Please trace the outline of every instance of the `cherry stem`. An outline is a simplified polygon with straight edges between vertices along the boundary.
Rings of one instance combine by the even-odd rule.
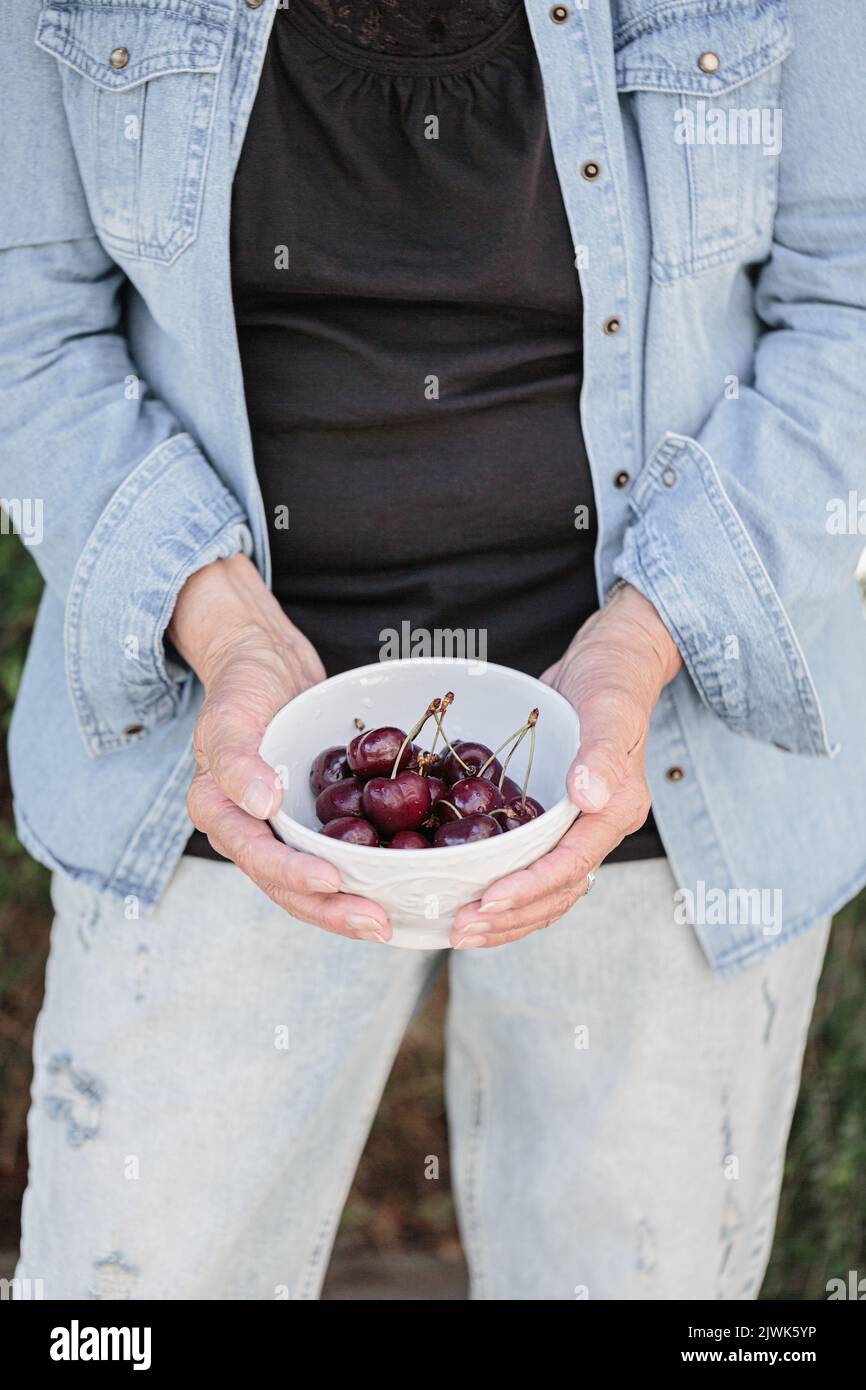
[[[465,762],[456,751],[450,742],[447,735],[444,730],[442,719],[440,716],[435,716],[438,732],[441,732],[445,744],[449,751],[464,770],[468,773],[473,773],[470,765]]]
[[[502,791],[503,784],[507,773],[508,767],[515,753],[519,747],[529,729],[529,725],[525,725],[519,734],[504,763],[498,784],[498,789]]]
[[[440,800],[442,804],[448,807],[454,812],[458,819],[462,819],[463,818],[462,814],[456,806],[442,797]]]
[[[521,738],[528,730],[530,726],[528,720],[503,741],[491,754],[479,769],[476,775],[481,778],[484,772],[492,763],[496,758],[499,752],[514,740]]]
[[[535,749],[535,742],[536,738],[535,729],[535,721],[531,724],[530,743],[530,749],[526,772],[523,785],[521,804],[522,809],[525,811],[527,791]]]
[[[442,722],[447,711],[454,699],[454,693],[449,691],[443,698],[441,703],[439,715],[436,721],[436,729],[430,751],[431,759],[436,747],[440,732],[444,735],[444,730],[442,726]]]
[[[517,733],[516,740],[505,761],[497,788],[501,791],[510,762],[527,732],[532,731],[532,741],[530,753],[529,768],[531,768],[532,756],[534,749],[534,731],[539,715],[538,709],[534,709],[530,713],[524,726]],[[524,784],[523,803],[525,806],[526,785]],[[527,772],[527,784],[528,782],[528,770]]]
[[[423,716],[405,737],[394,762],[390,775],[391,780],[395,780],[405,749],[409,746],[428,720],[439,709],[441,702],[437,697],[428,706]]]

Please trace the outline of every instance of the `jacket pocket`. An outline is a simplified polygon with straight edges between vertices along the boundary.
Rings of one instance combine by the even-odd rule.
[[[620,0],[620,22],[615,31],[616,73],[629,143],[635,145],[643,167],[651,227],[653,278],[666,283],[753,253],[760,259],[769,251],[777,197],[778,163],[782,135],[781,92],[782,64],[795,45],[787,0],[688,0],[678,4]]]
[[[34,41],[62,65],[63,97],[80,172],[93,223],[104,245],[119,257],[171,263],[195,238],[198,228],[218,80],[227,47],[231,12],[220,0],[48,0],[44,0]]]

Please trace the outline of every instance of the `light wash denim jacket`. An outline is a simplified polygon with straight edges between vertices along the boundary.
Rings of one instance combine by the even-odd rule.
[[[678,903],[720,976],[753,961],[843,903],[866,881],[866,633],[855,580],[866,439],[866,160],[861,119],[864,9],[839,0],[527,0],[545,88],[551,138],[583,288],[585,363],[581,411],[600,517],[596,564],[599,596],[621,575],[651,599],[679,645],[687,667],[663,695],[653,721],[648,770],[658,823],[682,892]],[[229,195],[274,15],[274,0],[19,0],[3,7],[0,84],[3,193],[0,214],[0,489],[15,518],[42,511],[31,551],[47,582],[12,728],[11,751],[19,834],[35,857],[97,887],[151,906],[163,891],[191,829],[185,807],[200,686],[164,652],[163,636],[178,590],[195,568],[244,548],[269,577],[268,539],[247,421],[230,286]]]

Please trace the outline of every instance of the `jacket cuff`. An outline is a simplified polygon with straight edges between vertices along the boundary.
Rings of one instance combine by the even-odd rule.
[[[630,502],[636,518],[626,531],[623,548],[612,569],[650,599],[677,645],[702,701],[734,731],[800,754],[833,756],[818,698],[801,646],[777,591],[749,535],[725,491],[713,460],[693,438],[667,433],[636,482]]]
[[[193,673],[165,655],[163,640],[179,592],[188,577],[208,563],[241,552],[252,555],[252,538],[239,502],[225,487],[188,434],[176,435],[149,453],[117,489],[93,529],[76,566],[67,597],[65,627],[66,675],[76,719],[88,752],[95,757],[144,740],[153,729],[176,716],[190,687]]]

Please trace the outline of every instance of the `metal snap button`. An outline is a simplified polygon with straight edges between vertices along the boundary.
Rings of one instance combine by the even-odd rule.
[[[262,4],[262,0],[245,0],[246,6],[252,9],[258,8]]]
[[[128,50],[124,47],[117,47],[110,53],[109,58],[110,65],[116,69],[122,69],[128,64],[130,56]]]
[[[709,51],[700,55],[698,62],[699,68],[705,73],[712,74],[718,71],[721,65],[719,56],[713,52]]]
[[[603,327],[604,332],[609,336],[615,335],[621,329],[621,322],[620,318],[616,316],[612,316],[605,320]]]
[[[613,481],[615,487],[621,489],[627,486],[630,481],[630,475],[627,471],[623,470],[615,474]]]
[[[680,782],[685,776],[684,770],[678,766],[672,766],[667,770],[665,775],[667,780],[673,782]]]
[[[561,24],[566,22],[568,18],[568,10],[566,6],[562,5],[556,5],[550,9],[550,17],[554,23]]]
[[[595,161],[589,161],[584,163],[581,169],[581,173],[584,179],[591,181],[597,179],[600,173],[600,167]]]
[[[130,724],[124,728],[124,735],[131,736],[139,734],[144,731],[144,726],[140,724]]]

